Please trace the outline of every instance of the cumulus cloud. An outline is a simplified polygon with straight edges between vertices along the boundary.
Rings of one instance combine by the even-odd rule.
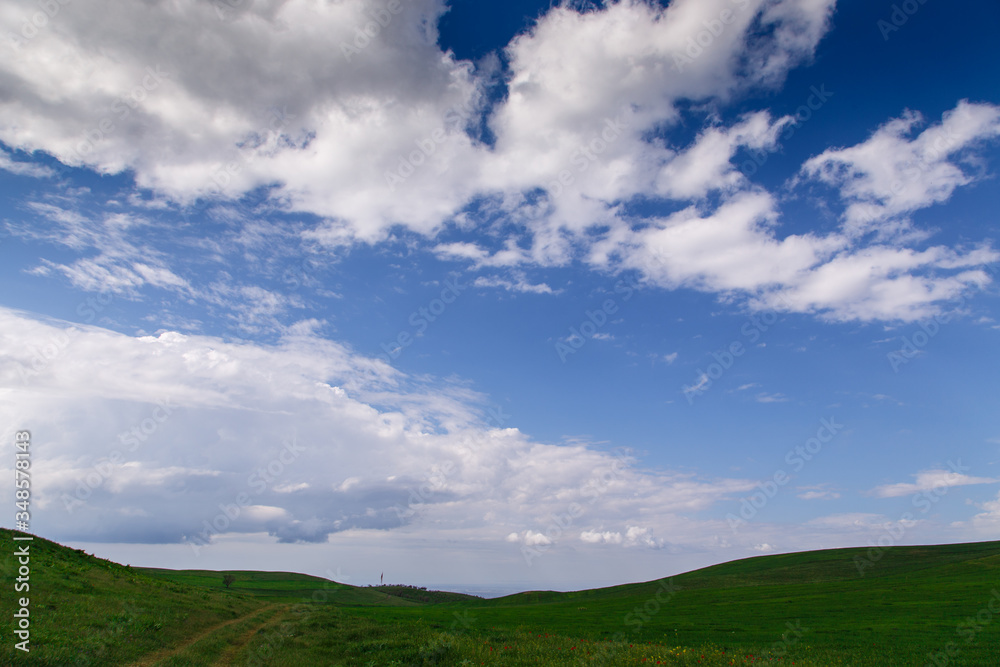
[[[957,188],[973,181],[976,175],[955,162],[954,157],[972,146],[1000,135],[1000,108],[989,104],[973,104],[963,99],[953,110],[945,112],[940,123],[929,127],[913,138],[907,138],[926,121],[920,113],[911,111],[883,125],[864,142],[848,148],[828,150],[806,162],[802,167],[802,174],[837,188],[847,205],[844,215],[846,233],[852,238],[876,229],[884,236],[909,228],[901,217],[914,211],[947,200]]]
[[[580,535],[580,540],[586,543],[593,544],[599,544],[603,543],[612,544],[621,544],[623,540],[622,536],[620,532],[604,531],[582,531]]]
[[[624,543],[625,546],[642,546],[650,548],[661,548],[665,546],[665,541],[654,536],[652,531],[649,527],[633,526],[628,526],[626,531]]]
[[[729,128],[709,128],[700,135],[693,144],[664,166],[657,178],[657,195],[679,200],[700,198],[715,190],[733,188],[744,183],[745,177],[735,167],[731,160],[741,146],[759,150],[773,148],[777,142],[779,131],[793,119],[787,117],[771,124],[767,112],[758,112]]]
[[[624,533],[617,531],[585,530],[580,533],[579,540],[587,544],[604,544],[619,545],[625,547],[643,547],[657,549],[667,546],[664,540],[656,538],[650,528],[632,525],[626,527]]]
[[[256,2],[220,18],[212,3],[189,0],[121,5],[105,1],[61,6],[58,20],[27,42],[4,41],[0,69],[11,93],[0,101],[0,142],[25,152],[44,151],[63,163],[107,174],[127,171],[160,202],[227,201],[260,191],[276,209],[316,216],[295,234],[328,250],[384,240],[396,229],[422,237],[440,257],[478,267],[562,266],[580,260],[600,271],[637,270],[651,286],[694,288],[761,308],[810,313],[834,320],[917,320],[937,313],[944,303],[990,281],[981,267],[1000,258],[991,248],[910,247],[930,233],[912,228],[906,215],[944,200],[982,176],[965,164],[980,144],[1000,134],[1000,113],[996,106],[962,101],[937,124],[912,137],[923,118],[909,111],[854,146],[827,150],[805,162],[793,186],[831,185],[846,202],[842,227],[826,234],[782,234],[782,202],[735,168],[738,151],[776,149],[790,119],[754,109],[725,124],[717,112],[751,87],[780,85],[792,67],[809,61],[828,27],[835,0],[676,0],[665,7],[637,0],[614,1],[588,12],[556,5],[505,47],[504,57],[462,62],[438,47],[436,25],[446,6],[443,0],[408,1],[361,47],[354,40],[381,5],[373,0]],[[76,285],[126,292],[147,284],[181,290],[186,279],[170,267],[103,251],[96,256],[39,268],[63,274]],[[543,294],[559,292],[543,282],[482,276],[480,285]],[[655,202],[674,212],[641,219],[627,212],[633,202]],[[296,303],[273,303],[262,313],[244,312],[241,321],[248,328]],[[440,240],[443,232],[485,234],[491,243],[465,238]],[[0,9],[15,24],[20,10],[8,0]],[[691,121],[696,124],[687,139],[667,138]],[[236,285],[217,290],[221,300],[246,289]]]
[[[752,480],[698,478],[695,474],[638,469],[627,454],[602,452],[583,444],[557,445],[535,442],[516,429],[490,426],[483,422],[483,396],[444,381],[428,384],[317,336],[305,326],[271,346],[170,332],[134,337],[95,327],[38,320],[13,310],[0,310],[0,389],[4,424],[37,424],[32,437],[47,444],[32,463],[47,471],[34,488],[39,528],[55,538],[113,542],[189,543],[200,550],[224,535],[267,533],[280,542],[325,542],[331,534],[349,531],[403,531],[414,525],[445,538],[559,547],[564,532],[552,518],[571,513],[580,527],[596,522],[621,524],[624,546],[663,546],[656,534],[677,534],[676,542],[699,544],[705,539],[693,525],[679,533],[685,515],[752,488]],[[648,517],[650,507],[670,509]]]
[[[457,168],[475,148],[462,123],[450,122],[449,112],[476,107],[479,92],[469,64],[448,59],[436,48],[436,23],[445,6],[437,0],[407,1],[375,41],[348,62],[335,45],[354,43],[355,29],[368,23],[376,3],[357,0],[333,3],[309,0],[257,3],[220,21],[213,3],[188,0],[181,3],[91,6],[107,16],[101,23],[88,20],[88,13],[71,5],[62,6],[57,22],[23,45],[4,40],[4,68],[13,92],[3,103],[4,115],[35,116],[33,122],[4,124],[0,136],[9,145],[44,150],[68,165],[85,165],[106,174],[134,168],[138,184],[186,202],[203,195],[237,196],[258,186],[280,183],[296,208],[351,220],[351,234],[363,239],[375,236],[398,221],[426,231],[460,204],[466,192],[453,190],[456,180],[436,178],[445,166]],[[445,133],[432,158],[407,184],[421,189],[420,200],[389,197],[385,174],[417,149],[416,143],[439,132]],[[48,103],[46,90],[60,90],[57,105]],[[9,2],[5,14],[17,14],[16,6]]]
[[[485,399],[459,382],[415,378],[318,336],[311,325],[296,327],[271,345],[168,332],[134,337],[101,328],[40,319],[0,308],[0,414],[9,440],[13,430],[31,425],[33,441],[46,443],[31,458],[38,471],[33,497],[38,509],[32,526],[45,536],[64,541],[174,545],[188,558],[202,558],[227,544],[323,543],[337,540],[337,548],[399,550],[401,555],[419,547],[427,557],[442,557],[439,545],[460,544],[523,569],[522,549],[532,550],[541,575],[585,551],[598,560],[624,548],[640,559],[665,549],[680,554],[719,548],[744,555],[765,544],[785,550],[856,545],[876,532],[917,526],[874,514],[841,514],[818,518],[795,527],[755,521],[735,535],[721,515],[727,505],[755,488],[756,481],[645,467],[625,449],[608,452],[584,443],[550,444],[533,440],[516,428],[491,425],[483,418]],[[931,470],[905,490],[994,481]],[[994,504],[985,503],[976,517],[954,529],[956,538],[980,535],[993,524]],[[12,490],[10,465],[0,472],[0,492]]]
[[[976,504],[976,507],[983,511],[970,519],[971,526],[982,534],[989,536],[995,536],[997,528],[1000,527],[1000,493],[998,493],[997,498],[980,504]]]

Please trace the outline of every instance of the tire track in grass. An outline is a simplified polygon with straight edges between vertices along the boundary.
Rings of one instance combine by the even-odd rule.
[[[152,667],[181,654],[199,642],[231,626],[248,620],[265,613],[279,605],[272,604],[265,607],[254,610],[242,616],[211,627],[176,646],[158,651],[143,657],[138,661],[133,663],[128,667]]]
[[[269,619],[246,632],[237,639],[220,657],[218,661],[214,663],[214,667],[229,667],[234,664],[239,664],[233,662],[258,633],[262,632],[268,628],[276,625],[284,619],[288,614],[290,609],[289,605],[283,605],[283,607],[275,612]]]

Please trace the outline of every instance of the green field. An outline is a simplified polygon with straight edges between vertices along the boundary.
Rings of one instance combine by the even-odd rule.
[[[0,557],[4,578],[0,609],[4,618],[0,664],[67,666],[110,665],[689,665],[937,665],[1000,666],[1000,542],[889,548],[867,562],[868,549],[845,549],[759,557],[722,564],[656,581],[568,593],[533,591],[491,600],[406,586],[354,587],[311,576],[284,572],[165,570],[122,566],[36,537],[31,544],[31,654],[14,650],[15,575],[13,531],[0,529],[5,552]],[[228,590],[222,583],[223,573],[237,578]]]

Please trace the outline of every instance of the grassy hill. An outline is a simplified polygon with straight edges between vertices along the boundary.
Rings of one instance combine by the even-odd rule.
[[[402,595],[396,595],[386,587],[356,587],[305,574],[282,572],[187,570],[173,570],[153,568],[135,568],[136,571],[153,578],[193,587],[217,589],[222,585],[223,576],[228,574],[236,577],[229,590],[272,602],[298,603],[311,598],[314,591],[323,591],[317,598],[323,602],[343,606],[411,606],[419,603]],[[457,594],[444,593],[444,597]]]
[[[761,657],[769,652],[795,656],[796,664],[923,665],[953,642],[955,655],[947,656],[947,665],[1000,665],[1000,542],[890,548],[874,562],[861,560],[869,557],[868,549],[842,549],[758,557],[726,563],[656,581],[574,592],[533,591],[482,602],[468,609],[479,628],[519,628],[536,636],[540,632],[595,642],[620,641],[687,647],[720,646]],[[436,621],[443,627],[447,617],[424,612],[423,619]],[[383,619],[404,617],[396,612],[381,615]],[[856,562],[867,563],[861,577]]]
[[[172,643],[181,641],[189,634],[191,626],[213,625],[236,618],[262,606],[263,602],[252,596],[234,592],[203,590],[151,578],[131,568],[75,550],[36,536],[30,544],[30,592],[13,594],[13,581],[17,565],[12,557],[15,531],[0,529],[4,550],[2,562],[4,592],[0,598],[0,615],[4,618],[0,664],[22,664],[82,667],[121,664]],[[15,598],[23,595],[31,598],[31,654],[14,650],[9,619],[13,617]]]
[[[32,653],[14,652],[8,624],[3,627],[0,664],[65,665],[454,665],[466,664],[523,665],[629,664],[706,665],[780,664],[811,665],[928,665],[1000,665],[1000,542],[890,548],[873,562],[867,549],[843,549],[758,557],[730,562],[660,580],[575,592],[533,591],[491,600],[406,586],[355,587],[307,575],[283,572],[168,570],[122,566],[36,537],[32,544]],[[12,590],[13,564],[8,546],[1,557],[5,591]],[[6,592],[0,598],[0,614],[11,619],[14,601]],[[228,590],[222,584],[223,573],[237,578]],[[9,545],[14,532],[0,529],[0,538]]]
[[[5,621],[0,636],[0,665],[22,664],[78,667],[129,664],[169,646],[178,645],[191,637],[192,629],[212,627],[253,615],[271,605],[310,602],[317,591],[317,598],[336,606],[414,606],[415,602],[371,588],[354,587],[313,576],[292,573],[232,571],[237,581],[227,590],[222,583],[223,572],[203,571],[178,571],[124,566],[36,536],[30,543],[30,592],[13,594],[17,565],[13,555],[13,536],[24,534],[0,528],[0,540],[5,545],[0,560],[4,591],[0,599],[0,617],[12,620],[17,598],[25,595],[31,599],[31,654],[14,650],[10,624]]]

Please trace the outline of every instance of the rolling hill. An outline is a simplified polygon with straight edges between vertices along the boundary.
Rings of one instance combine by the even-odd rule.
[[[1000,665],[1000,542],[892,547],[876,555],[866,549],[843,549],[763,556],[729,562],[659,580],[574,592],[532,591],[490,600],[408,586],[356,587],[308,575],[284,572],[172,570],[123,566],[36,536],[31,545],[31,654],[15,651],[8,631],[4,631],[0,663],[43,665],[347,665],[497,664],[578,664],[639,664],[654,657],[664,664],[747,664],[793,660],[796,665],[927,665]],[[0,559],[8,591],[17,567],[9,547]],[[16,596],[3,594],[0,613],[11,619]],[[13,545],[14,531],[0,529],[4,544]],[[228,590],[222,583],[223,573],[237,578]]]

